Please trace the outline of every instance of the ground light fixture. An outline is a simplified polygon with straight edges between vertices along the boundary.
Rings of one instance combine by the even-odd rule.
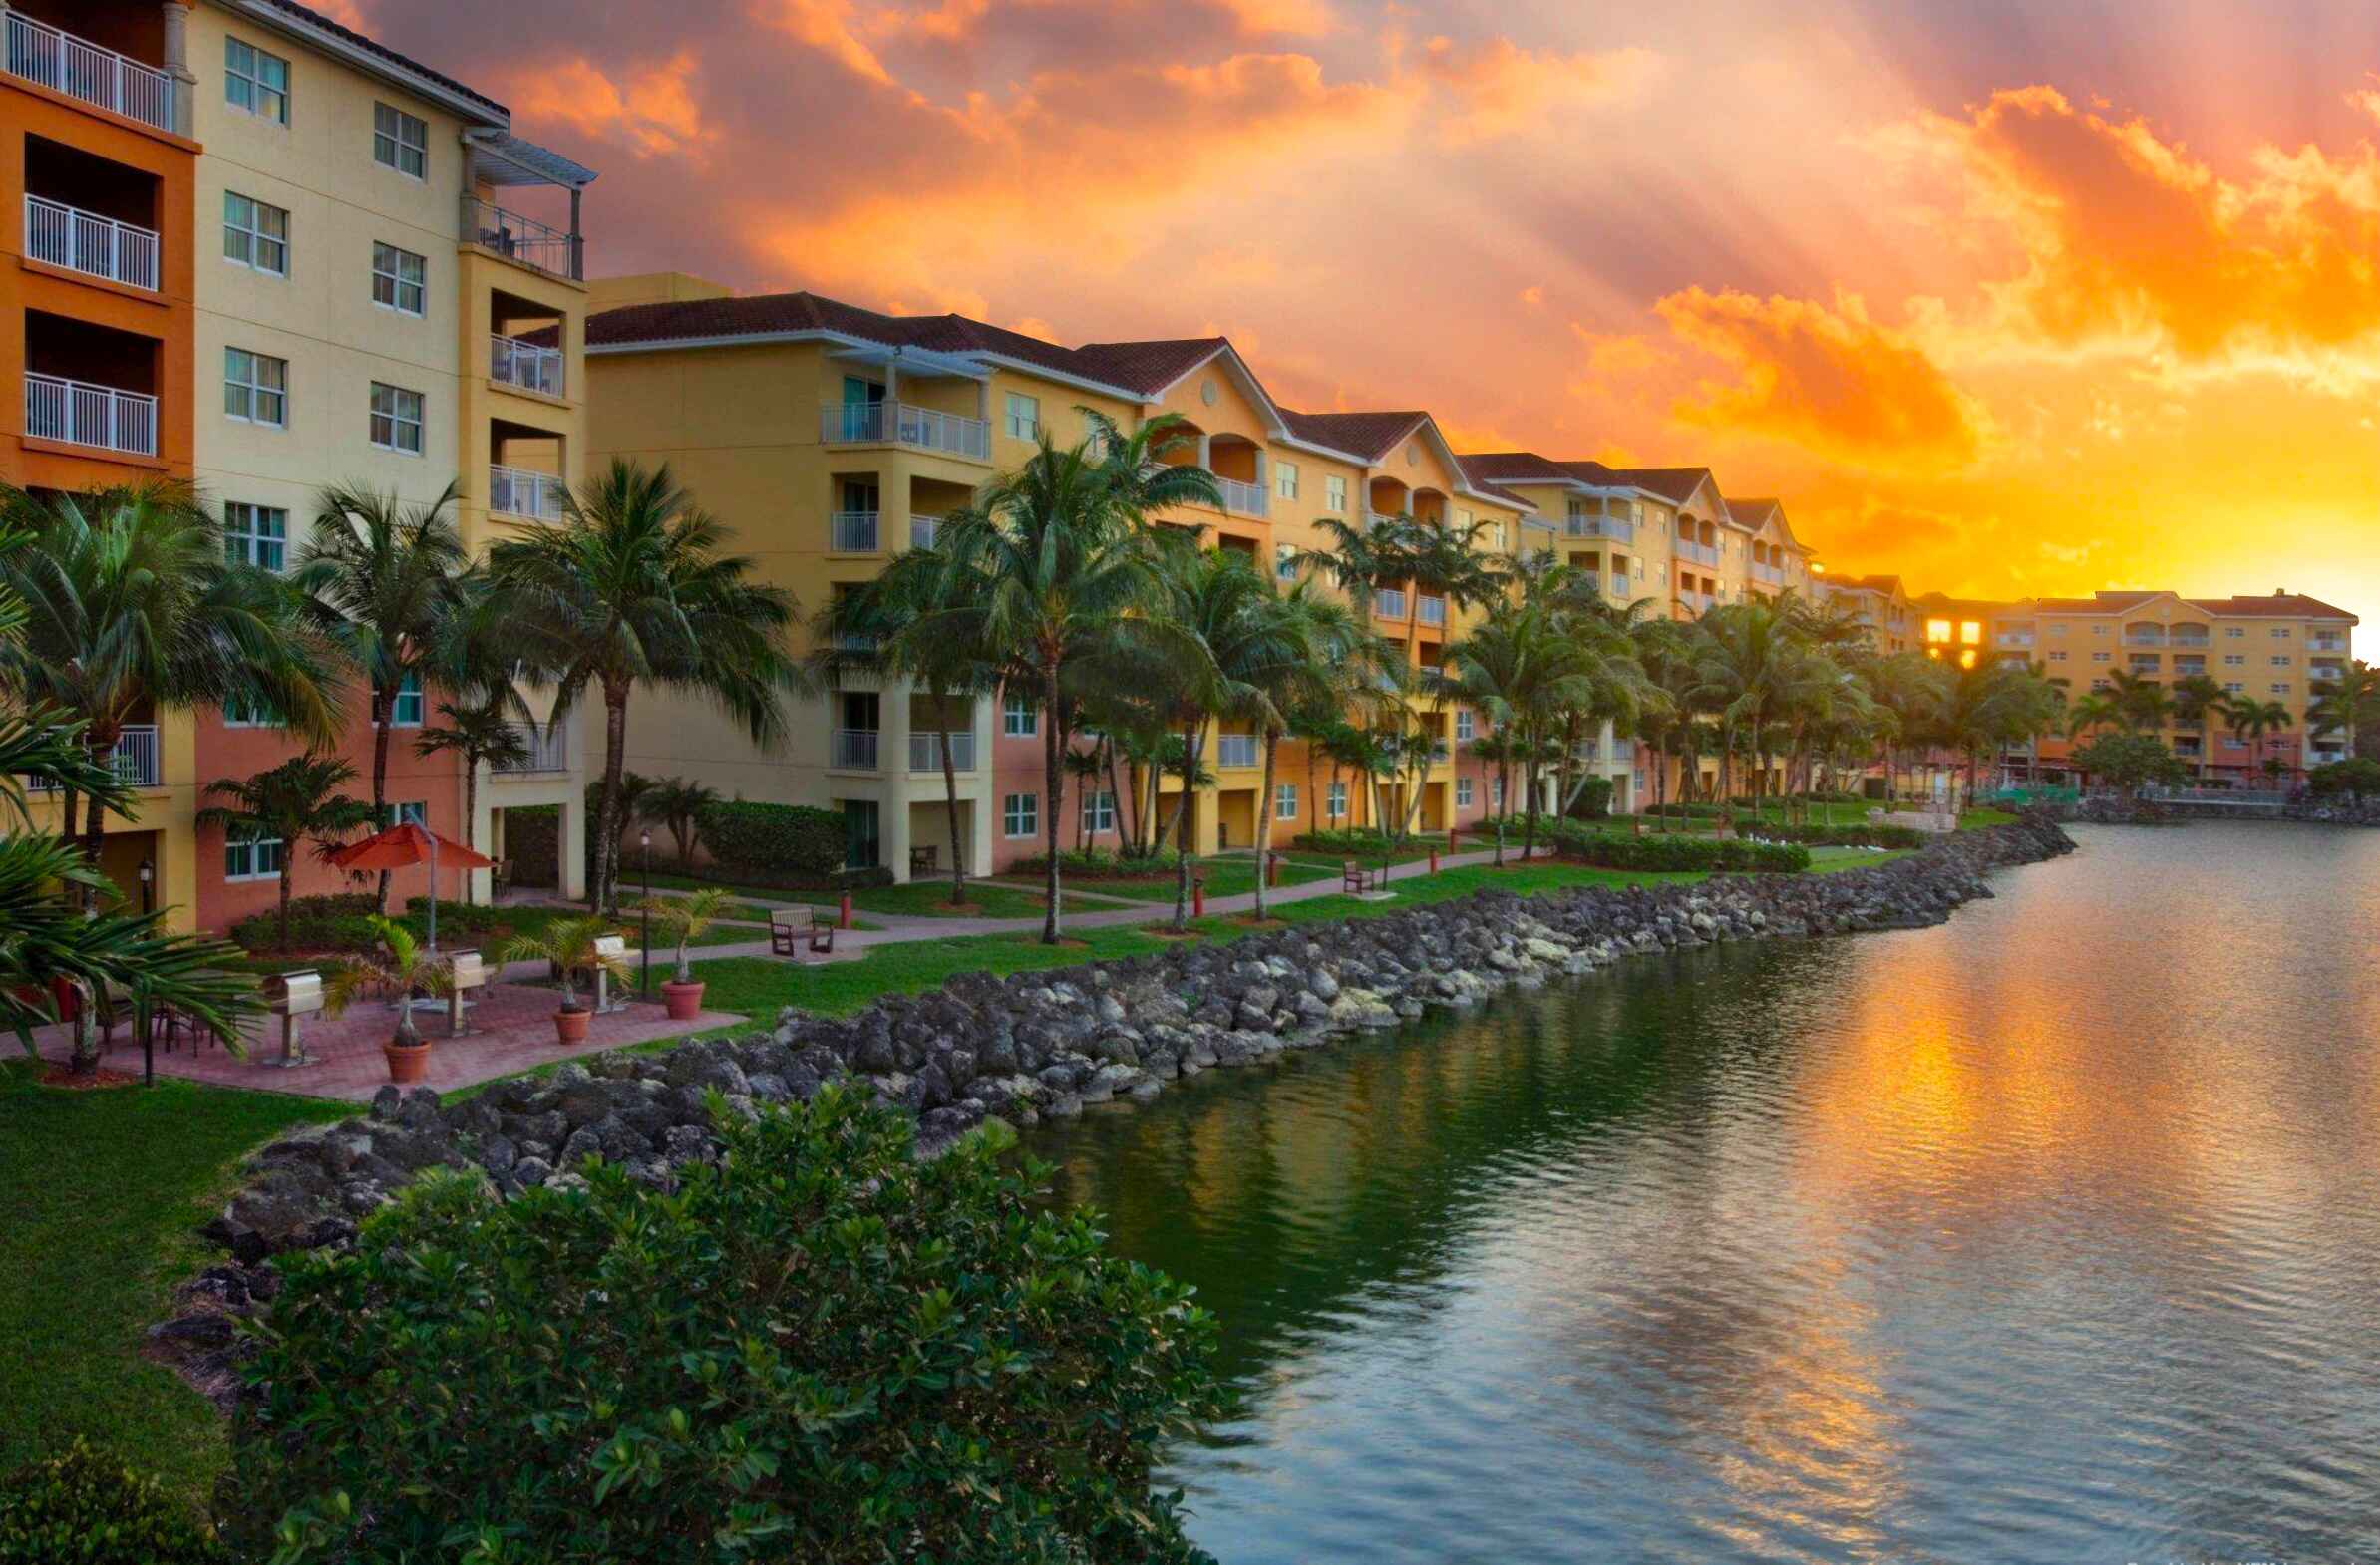
[[[642,968],[640,974],[639,999],[649,1001],[651,997],[650,988],[651,951],[650,930],[652,888],[650,874],[651,830],[649,826],[640,830],[640,846],[642,859],[643,899],[641,918]]]

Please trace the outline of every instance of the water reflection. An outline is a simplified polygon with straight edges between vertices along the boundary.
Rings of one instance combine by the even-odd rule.
[[[1196,1534],[1225,1561],[1641,1559],[1905,1560],[2336,1557],[2380,1551],[2380,1394],[2369,1316],[2380,1286],[2380,835],[2241,824],[2160,833],[2084,832],[2085,854],[2001,877],[1998,897],[1938,929],[1801,946],[1695,952],[1258,1073],[1210,1074],[1146,1109],[1097,1117],[1036,1147],[1061,1162],[1061,1195],[1105,1207],[1121,1247],[1193,1282],[1227,1325],[1227,1371],[1249,1390],[1248,1417],[1174,1461],[1197,1511]]]

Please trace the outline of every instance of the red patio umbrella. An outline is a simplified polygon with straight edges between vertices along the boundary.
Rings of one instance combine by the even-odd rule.
[[[428,952],[434,957],[437,951],[436,901],[438,868],[442,856],[462,868],[492,867],[494,860],[464,845],[439,836],[417,823],[407,820],[331,853],[327,859],[333,866],[354,870],[396,869],[426,863],[430,873],[428,929]]]

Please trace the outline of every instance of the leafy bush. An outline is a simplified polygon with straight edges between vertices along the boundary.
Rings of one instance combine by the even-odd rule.
[[[441,898],[437,905],[440,932],[443,938],[451,934],[486,934],[501,931],[510,932],[519,917],[515,910],[483,904],[469,904]],[[416,896],[408,899],[405,909],[409,918],[419,925],[426,919],[429,903],[427,896]]]
[[[1297,834],[1292,840],[1292,847],[1327,853],[1361,854],[1386,852],[1394,848],[1426,846],[1440,834],[1431,831],[1417,830],[1395,841],[1379,830],[1369,827],[1315,830]],[[1477,831],[1477,826],[1461,828],[1467,831]]]
[[[1647,806],[1642,813],[1651,816],[1666,816],[1676,819],[1716,819],[1721,812],[1719,805],[1705,802],[1665,802]]]
[[[290,903],[290,941],[292,950],[359,950],[368,947],[374,937],[366,919],[379,909],[373,892],[321,894],[293,897]],[[256,952],[276,949],[279,938],[277,912],[271,908],[233,923],[228,937],[245,951]]]
[[[0,1481],[0,1565],[227,1565],[231,1558],[210,1529],[193,1522],[152,1479],[98,1454],[79,1439],[62,1454],[26,1465]]]
[[[722,1111],[723,1158],[682,1168],[680,1190],[664,1196],[590,1160],[582,1189],[544,1186],[503,1202],[476,1179],[429,1175],[367,1221],[353,1250],[282,1256],[285,1281],[252,1367],[257,1393],[237,1413],[226,1510],[282,1558],[372,1564],[465,1557],[491,1565],[715,1560],[1024,1562],[1206,1562],[1182,1535],[1177,1497],[1149,1490],[1157,1443],[1226,1409],[1211,1367],[1215,1326],[1181,1284],[1106,1252],[1093,1215],[1051,1210],[1037,1199],[1038,1168],[1016,1173],[980,1145],[920,1163],[906,1120],[833,1088],[748,1123]]]
[[[1589,775],[1583,779],[1578,792],[1571,804],[1569,812],[1573,818],[1600,819],[1609,817],[1614,784],[1610,778],[1598,775]]]
[[[1650,872],[1676,871],[1789,873],[1807,870],[1812,858],[1807,848],[1797,844],[1673,835],[1619,836],[1563,823],[1552,834],[1559,856],[1599,867]]]
[[[2342,793],[2357,799],[2380,795],[2380,762],[2369,758],[2356,757],[2312,767],[2306,774],[2307,784],[2315,795],[2326,797]]]
[[[757,801],[725,800],[706,804],[697,814],[697,829],[713,860],[734,871],[813,877],[815,881],[824,881],[844,869],[847,847],[847,826],[843,812],[824,808]]]

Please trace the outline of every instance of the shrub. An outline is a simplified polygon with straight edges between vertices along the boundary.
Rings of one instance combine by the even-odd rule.
[[[191,1520],[152,1479],[98,1454],[79,1438],[68,1450],[49,1459],[33,1462],[0,1480],[0,1565],[227,1565],[231,1557],[209,1529]]]
[[[1672,835],[1619,836],[1565,824],[1554,830],[1553,837],[1559,856],[1599,867],[1650,872],[1676,871],[1789,873],[1807,870],[1812,858],[1807,848],[1796,844]]]
[[[1642,813],[1651,816],[1666,816],[1677,819],[1716,819],[1720,813],[1720,805],[1704,802],[1666,802],[1647,806]]]
[[[1441,833],[1419,829],[1401,838],[1393,840],[1377,829],[1367,827],[1317,830],[1297,834],[1292,840],[1291,847],[1318,852],[1352,854],[1379,853],[1402,847],[1425,847]],[[1460,828],[1473,833],[1480,829],[1477,825]]]
[[[1583,779],[1579,790],[1568,809],[1572,818],[1601,819],[1609,817],[1614,784],[1610,778],[1598,775],[1589,775]]]
[[[2307,771],[2306,780],[2312,793],[2325,797],[2341,793],[2357,799],[2380,794],[2380,762],[2368,758],[2355,757],[2316,766]]]
[[[294,950],[359,950],[368,947],[375,935],[365,920],[379,909],[373,892],[321,894],[293,897],[290,904],[290,948]],[[256,952],[276,949],[279,939],[278,914],[271,908],[233,923],[228,937],[245,951]]]
[[[734,870],[828,879],[844,869],[847,850],[847,827],[844,813],[833,809],[757,801],[733,800],[708,803],[697,814],[697,830],[713,861]]]
[[[683,1167],[676,1194],[655,1193],[599,1161],[583,1165],[584,1188],[538,1187],[508,1203],[474,1179],[429,1175],[368,1220],[352,1250],[282,1256],[285,1282],[251,1368],[256,1392],[237,1412],[226,1511],[256,1533],[277,1529],[283,1557],[381,1563],[453,1558],[559,1565],[742,1558],[823,1561],[1206,1562],[1183,1537],[1176,1496],[1150,1492],[1157,1443],[1226,1410],[1212,1370],[1214,1323],[1179,1283],[1106,1252],[1094,1215],[1041,1204],[1038,1167],[1017,1173],[979,1144],[921,1163],[906,1119],[832,1088],[748,1123],[722,1110],[723,1157]]]

